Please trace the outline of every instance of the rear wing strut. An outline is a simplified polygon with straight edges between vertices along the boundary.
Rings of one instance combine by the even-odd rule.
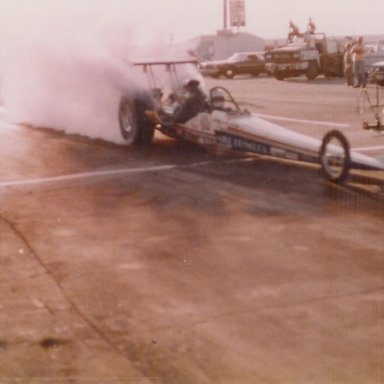
[[[192,60],[172,60],[154,61],[141,61],[133,62],[133,66],[140,66],[143,68],[143,72],[147,75],[150,87],[155,90],[156,86],[156,76],[153,70],[153,67],[158,66],[165,66],[165,70],[170,73],[171,84],[175,85],[179,84],[179,81],[177,73],[177,66],[190,64],[191,65],[196,65],[198,64],[197,60]]]

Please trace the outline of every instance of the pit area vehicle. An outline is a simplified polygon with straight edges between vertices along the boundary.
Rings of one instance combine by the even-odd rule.
[[[122,96],[119,108],[119,117],[120,129],[123,137],[129,145],[136,146],[150,145],[155,129],[168,136],[210,147],[216,147],[233,150],[292,160],[319,164],[326,178],[337,183],[343,182],[347,178],[350,168],[384,170],[384,163],[376,159],[350,150],[350,146],[344,134],[337,130],[331,130],[320,140],[285,128],[265,120],[241,108],[228,90],[222,87],[213,87],[207,92],[201,92],[198,81],[193,80],[175,90],[166,98],[157,88],[153,94],[148,93],[138,93],[133,99]],[[140,63],[150,78],[153,73],[150,69],[155,66],[160,65],[166,66],[168,72],[174,77],[180,62],[152,62],[150,63]],[[186,105],[187,114],[180,113]]]
[[[379,63],[384,61],[384,39],[382,39],[366,45],[365,62],[366,69],[370,72],[374,67],[377,68],[376,63],[380,64]]]
[[[235,53],[225,60],[201,62],[199,65],[200,72],[205,76],[209,76],[216,78],[223,76],[230,79],[238,75],[242,75],[247,74],[255,77],[262,73],[266,73],[265,65],[264,54],[260,52],[239,52]]]
[[[374,117],[374,123],[363,122],[363,129],[370,130],[370,129],[379,132],[384,132],[384,61],[382,61],[371,65],[368,75],[367,85],[360,92],[358,99],[358,110],[361,114],[366,107],[370,109]]]
[[[315,33],[313,34],[301,34],[294,36],[292,40],[288,40],[285,46],[270,51],[265,54],[266,66],[266,70],[278,80],[284,80],[285,78],[305,75],[308,80],[315,80],[321,73],[328,77],[343,77],[343,54],[338,42],[332,39],[328,39],[324,33]]]

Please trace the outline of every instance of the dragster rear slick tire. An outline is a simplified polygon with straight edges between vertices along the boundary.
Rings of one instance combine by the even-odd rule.
[[[335,183],[341,183],[345,181],[348,176],[351,165],[350,146],[348,141],[344,134],[338,130],[331,130],[323,137],[321,146],[319,152],[319,156],[322,172],[327,179]],[[338,146],[335,152],[335,146],[329,149],[329,145],[332,146],[331,141],[337,142]]]
[[[154,136],[154,126],[145,114],[146,109],[153,109],[147,100],[138,98],[134,99],[131,99],[127,97],[122,97],[119,104],[118,116],[120,131],[124,140],[127,145],[135,147],[146,147],[150,145]]]

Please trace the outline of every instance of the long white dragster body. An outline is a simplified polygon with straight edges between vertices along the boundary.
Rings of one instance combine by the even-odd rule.
[[[179,132],[185,139],[205,145],[216,145],[230,149],[255,153],[292,160],[320,163],[320,150],[324,141],[291,130],[263,119],[254,114],[240,116],[220,111],[213,111],[209,113],[202,113],[181,126],[179,125]],[[351,168],[368,169],[384,169],[384,163],[374,158],[355,152],[350,150],[350,164]],[[343,149],[336,145],[331,145],[326,149],[334,156],[343,156]]]
[[[248,111],[241,109],[228,90],[222,87],[214,87],[207,93],[201,91],[198,80],[193,80],[181,86],[164,100],[162,90],[156,89],[152,96],[142,92],[137,94],[135,98],[123,96],[119,108],[119,122],[122,135],[129,145],[141,146],[150,144],[156,129],[169,136],[194,142],[199,144],[293,160],[320,164],[324,174],[330,180],[334,182],[341,182],[345,180],[351,168],[375,170],[384,170],[384,162],[379,160],[350,150],[350,146],[344,134],[337,130],[331,130],[320,140],[291,130],[263,119]],[[150,68],[154,65],[166,65],[168,71],[171,75],[176,73],[176,64],[184,64],[189,62],[152,62],[150,63],[141,63],[149,77],[154,75]]]

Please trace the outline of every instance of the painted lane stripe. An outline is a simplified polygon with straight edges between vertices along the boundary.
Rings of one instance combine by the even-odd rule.
[[[352,148],[352,150],[361,151],[371,151],[384,150],[384,146],[373,146],[369,147],[360,147]]]
[[[130,174],[165,171],[178,168],[189,168],[213,164],[218,162],[222,163],[245,162],[254,160],[251,158],[241,158],[239,159],[230,159],[222,161],[205,161],[183,165],[169,164],[164,165],[124,169],[116,169],[100,171],[87,172],[40,178],[32,179],[12,180],[0,182],[0,188],[35,186],[45,184],[65,182],[79,180],[89,180],[93,179],[111,177]]]
[[[264,114],[255,113],[255,115],[264,118],[274,120],[295,122],[307,124],[313,124],[325,126],[330,127],[348,128],[352,126],[350,124],[321,121],[311,120],[299,119],[284,117],[277,116]]]
[[[278,116],[258,113],[254,113],[255,116],[272,120],[296,122],[306,124],[312,124],[325,126],[330,127],[334,127],[347,128],[351,126],[350,124],[337,123],[333,122],[321,121],[312,120],[298,119]],[[9,120],[2,115],[6,114],[0,106],[0,119],[6,124],[2,124],[2,129],[14,130],[18,128],[18,124],[8,121]],[[9,124],[14,125],[9,127]],[[8,126],[4,125],[7,124]]]
[[[91,179],[101,177],[111,176],[115,176],[127,174],[149,172],[162,171],[172,169],[178,167],[175,165],[162,165],[160,166],[154,166],[141,168],[121,169],[110,170],[89,172],[70,174],[60,176],[56,176],[32,179],[16,180],[12,180],[8,181],[0,182],[0,188],[13,187],[17,187],[32,186],[49,183],[62,182],[78,180]]]

